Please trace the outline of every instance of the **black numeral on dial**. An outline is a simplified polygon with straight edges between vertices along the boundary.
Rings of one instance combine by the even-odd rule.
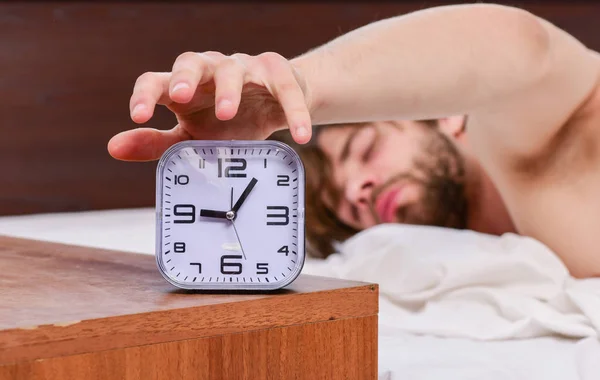
[[[234,275],[242,273],[242,263],[233,261],[231,260],[240,260],[243,258],[242,255],[223,255],[221,258],[221,273],[224,274],[234,274]]]
[[[256,266],[257,271],[256,274],[268,274],[268,263],[257,263]]]
[[[289,208],[286,206],[267,206],[267,225],[275,225],[284,226],[289,224]],[[269,211],[280,211],[277,213],[269,213]]]
[[[198,266],[198,274],[201,274],[202,272],[202,264],[200,263],[190,263],[191,266],[195,266],[194,265]]]
[[[189,177],[186,175],[175,175],[174,179],[174,183],[177,185],[187,185],[189,182]]]
[[[278,175],[277,178],[278,178],[277,182],[277,186],[289,186],[289,182],[290,178],[288,175]]]
[[[245,159],[241,158],[225,158],[227,159],[218,158],[218,177],[223,177],[223,172],[225,177],[232,178],[245,178],[247,174],[243,173],[234,173],[237,172],[243,172],[246,168],[247,164]],[[225,162],[225,164],[222,163]]]
[[[183,242],[175,242],[173,248],[175,253],[185,253],[186,249],[186,244]]]
[[[178,217],[182,217],[182,219],[174,219],[174,223],[186,224],[187,223],[195,223],[195,206],[190,204],[179,204],[174,206],[173,211],[174,215]]]
[[[288,257],[289,249],[287,245],[286,245],[284,246],[283,246],[276,252],[280,253],[284,253],[286,257],[287,255]]]

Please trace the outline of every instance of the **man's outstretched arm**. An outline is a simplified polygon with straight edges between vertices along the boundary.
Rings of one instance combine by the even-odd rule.
[[[306,77],[313,124],[390,119],[426,119],[466,113],[480,125],[485,125],[485,131],[473,131],[496,142],[498,146],[525,153],[539,148],[557,131],[596,85],[599,65],[587,48],[565,32],[525,11],[504,6],[476,4],[438,7],[376,22],[355,30],[292,60],[292,64]]]
[[[339,122],[434,118],[467,113],[476,128],[470,128],[472,138],[483,151],[493,150],[527,155],[542,148],[589,95],[598,81],[598,59],[574,38],[547,22],[519,9],[493,5],[473,4],[469,5],[437,7],[373,23],[346,34],[291,61],[278,54],[269,52],[254,56],[235,54],[228,56],[218,52],[185,52],[175,60],[172,72],[146,72],[137,79],[130,101],[131,119],[141,125],[152,118],[157,105],[166,105],[177,117],[178,123],[170,132],[138,127],[113,137],[107,146],[112,156],[119,160],[155,160],[172,144],[185,139],[249,139],[264,138],[277,130],[289,128],[296,142],[305,144],[311,137],[310,125]]]

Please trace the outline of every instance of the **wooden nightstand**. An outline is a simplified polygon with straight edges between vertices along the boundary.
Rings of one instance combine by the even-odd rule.
[[[151,256],[20,239],[0,237],[0,379],[114,380],[131,379],[375,379],[377,375],[377,331],[378,285],[302,275],[288,288],[277,293],[247,294],[202,294],[176,290],[161,277]]]

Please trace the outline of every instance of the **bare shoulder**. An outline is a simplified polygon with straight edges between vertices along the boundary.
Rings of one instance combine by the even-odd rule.
[[[514,161],[512,167],[514,174],[529,182],[537,179],[554,178],[566,172],[573,174],[591,169],[597,170],[600,159],[600,76],[598,74],[594,88],[583,101],[575,108],[570,116],[540,152],[534,156],[519,159]],[[600,74],[600,53],[593,51],[589,51],[597,62]]]
[[[511,215],[512,219],[520,234],[532,237],[544,243],[560,257],[575,276],[600,276],[600,256],[596,253],[600,238],[595,230],[600,220],[600,200],[597,196],[600,192],[600,76],[596,76],[595,83],[582,99],[571,111],[558,130],[540,152],[525,158],[521,157],[516,159],[510,153],[500,157],[497,151],[486,157],[486,166],[499,189]],[[560,102],[560,93],[551,93],[553,102]],[[594,57],[600,70],[600,54],[593,52]],[[521,124],[520,128],[525,128],[528,124]]]

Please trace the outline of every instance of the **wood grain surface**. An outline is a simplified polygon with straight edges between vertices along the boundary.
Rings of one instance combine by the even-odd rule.
[[[256,54],[265,51],[274,51],[291,58],[346,32],[373,21],[439,4],[458,3],[450,1],[277,2],[271,1],[143,1],[129,2],[97,1],[23,2],[0,2],[0,90],[0,164],[3,174],[0,178],[0,215],[148,206],[154,205],[155,163],[128,163],[115,161],[106,152],[106,144],[112,135],[135,126],[128,116],[128,102],[135,79],[145,71],[167,71],[180,53],[187,51],[219,50],[225,53],[242,52]],[[523,1],[498,1],[522,7],[550,20],[574,35],[593,49],[600,50],[600,34],[597,29],[600,3],[575,1]],[[174,125],[174,119],[162,106],[147,126],[166,130]]]
[[[175,289],[159,275],[153,256],[104,250],[21,239],[0,237],[0,267],[2,271],[0,282],[0,364],[118,349],[256,330],[376,315],[378,310],[378,290],[377,285],[302,275],[286,289],[277,292],[245,294],[200,293]]]
[[[261,330],[227,335],[140,346],[62,357],[0,365],[0,380],[63,380],[67,379],[104,380],[160,380],[167,379],[188,380],[211,379],[219,380],[248,379],[266,380],[275,379],[290,380],[294,379],[361,380],[377,379],[377,316],[368,316]]]

